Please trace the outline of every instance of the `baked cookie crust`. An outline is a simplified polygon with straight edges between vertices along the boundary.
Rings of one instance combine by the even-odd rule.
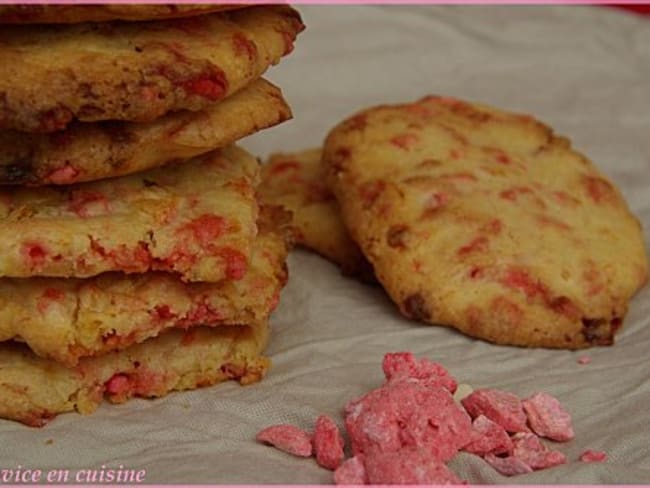
[[[125,175],[146,170],[166,164],[177,164],[196,156],[228,145],[259,130],[278,124],[291,118],[291,111],[278,88],[264,80],[258,80],[228,98],[199,112],[184,111],[169,114],[151,122],[143,123],[112,121],[89,123],[74,122],[65,130],[50,134],[33,134],[15,131],[0,131],[0,184],[15,185],[66,185]]]
[[[68,368],[50,360],[37,357],[23,345],[15,343],[0,343],[0,418],[15,420],[34,427],[42,427],[58,414],[75,411],[85,414],[93,413],[104,397],[114,403],[122,403],[133,397],[154,398],[164,396],[170,392],[204,387],[232,379],[238,380],[242,385],[262,380],[271,362],[261,354],[268,340],[269,330],[266,324],[252,326],[197,327],[186,331],[175,329],[167,331],[155,338],[121,351],[94,358],[85,358],[74,368]]]
[[[38,276],[85,278],[112,271],[139,273],[150,271],[164,271],[176,274],[186,281],[218,282],[225,279],[237,280],[244,277],[249,263],[252,244],[257,232],[256,220],[258,212],[255,191],[258,181],[259,163],[249,154],[233,145],[221,150],[200,156],[186,163],[107,180],[60,187],[24,188],[6,189],[0,192],[0,276],[22,278]]]
[[[198,111],[238,91],[261,76],[268,67],[279,62],[281,57],[291,52],[295,38],[304,27],[297,12],[288,6],[261,6],[227,12],[173,20],[142,23],[92,23],[71,25],[3,26],[0,38],[0,129],[12,129],[29,132],[52,132],[64,129],[74,120],[87,122],[104,120],[151,121],[169,112],[183,109]]]

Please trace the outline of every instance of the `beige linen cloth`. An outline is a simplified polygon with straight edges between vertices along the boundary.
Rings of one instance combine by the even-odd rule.
[[[381,291],[342,277],[334,267],[315,255],[295,251],[290,260],[291,279],[273,319],[273,336],[268,352],[275,363],[266,380],[250,387],[228,384],[153,401],[136,400],[121,406],[103,405],[93,416],[63,415],[40,431],[0,420],[0,467],[65,468],[76,470],[107,466],[147,470],[147,483],[330,483],[333,475],[312,461],[292,457],[254,442],[256,432],[272,423],[289,422],[310,429],[318,414],[326,412],[342,424],[341,409],[345,403],[382,383],[380,361],[386,351],[408,350],[443,363],[459,381],[477,387],[501,388],[523,396],[542,390],[558,397],[573,415],[576,439],[559,447],[571,464],[509,479],[500,476],[479,458],[463,453],[450,463],[459,475],[473,483],[650,483],[650,327],[650,286],[635,298],[616,346],[589,350],[593,363],[582,366],[575,362],[584,352],[517,349],[476,341],[444,328],[424,326],[401,319]],[[650,19],[601,7],[446,7],[442,6],[400,7],[321,6],[300,8],[308,28],[297,43],[296,52],[270,74],[282,88],[295,110],[295,120],[249,139],[244,146],[261,156],[318,145],[330,127],[359,108],[374,104],[412,100],[430,93],[456,96],[538,116],[574,141],[575,146],[596,162],[620,187],[646,229],[650,229]],[[610,460],[601,464],[584,464],[575,460],[587,448],[606,450]]]

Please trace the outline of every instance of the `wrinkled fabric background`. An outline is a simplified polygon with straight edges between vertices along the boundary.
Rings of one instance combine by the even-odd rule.
[[[557,396],[574,416],[576,439],[559,447],[572,462],[567,465],[514,478],[503,478],[477,457],[462,453],[450,463],[459,475],[473,483],[650,483],[650,389],[648,355],[650,348],[650,287],[634,298],[624,327],[614,347],[588,350],[594,362],[583,367],[575,363],[581,352],[518,349],[479,342],[447,329],[420,325],[401,319],[381,291],[342,277],[334,267],[317,256],[298,250],[290,259],[291,279],[273,319],[273,336],[268,352],[275,365],[263,383],[244,388],[233,383],[153,401],[136,400],[121,406],[103,405],[94,416],[62,415],[41,431],[0,420],[0,467],[88,469],[108,465],[147,470],[147,483],[329,483],[333,476],[314,462],[291,457],[252,441],[257,431],[270,424],[289,422],[310,429],[319,413],[327,413],[342,423],[341,410],[345,403],[382,383],[380,360],[386,351],[409,350],[443,363],[459,380],[472,386],[502,388],[524,396],[542,390]],[[443,7],[394,7],[324,6],[300,8],[308,29],[300,38],[295,52],[269,75],[281,86],[296,112],[294,121],[248,139],[243,145],[260,156],[318,145],[330,127],[354,111],[373,104],[413,100],[429,93],[452,95],[534,114],[574,140],[574,145],[596,162],[620,187],[647,230],[650,226],[650,20],[630,14],[597,7]],[[603,464],[582,464],[574,461],[587,448],[606,450],[610,460]]]

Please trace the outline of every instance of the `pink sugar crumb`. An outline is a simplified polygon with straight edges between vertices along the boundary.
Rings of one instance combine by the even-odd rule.
[[[558,451],[549,450],[534,433],[520,433],[513,436],[513,456],[522,461],[535,470],[540,470],[567,463],[566,457]]]
[[[419,142],[419,137],[415,134],[411,134],[405,133],[407,134],[401,134],[394,137],[390,140],[391,144],[403,150],[408,150],[415,146]]]
[[[348,459],[339,466],[334,473],[334,480],[337,485],[363,485],[369,483],[366,472],[363,460],[363,456],[359,455]]]
[[[321,415],[317,420],[313,438],[313,448],[318,464],[326,469],[335,470],[339,467],[344,458],[344,440],[335,422],[327,416]]]
[[[476,418],[480,415],[484,415],[491,420],[502,426],[507,432],[528,432],[529,430],[526,424],[526,415],[523,410],[521,402],[518,397],[510,393],[498,390],[488,389],[480,389],[473,392],[461,401],[463,405],[472,418]]]
[[[192,309],[187,312],[185,316],[177,319],[176,326],[178,327],[185,328],[194,326],[198,324],[209,325],[215,325],[224,319],[224,313],[220,310],[215,308],[204,298],[204,302],[197,303]]]
[[[300,457],[310,457],[312,454],[312,445],[310,435],[303,430],[295,426],[286,424],[271,426],[264,429],[257,434],[256,439],[260,442],[269,444],[287,453]]]
[[[220,72],[214,75],[207,75],[188,81],[183,84],[183,88],[188,92],[214,101],[223,97],[226,91],[226,80]]]
[[[248,267],[248,261],[245,255],[233,248],[224,248],[219,251],[218,255],[225,261],[227,278],[233,280],[240,280],[246,275]]]
[[[487,418],[483,415],[479,415],[472,423],[475,439],[465,446],[463,450],[474,454],[482,456],[489,453],[498,454],[510,453],[513,448],[512,441],[503,427]]]
[[[76,168],[69,164],[67,164],[60,168],[54,170],[47,175],[46,179],[50,182],[57,185],[62,184],[68,184],[72,183],[76,180],[80,173]]]
[[[505,476],[512,476],[530,473],[534,470],[524,462],[512,456],[503,458],[497,456],[493,454],[487,454],[484,458],[486,462],[492,466],[496,471]]]
[[[545,393],[540,392],[523,401],[522,404],[528,418],[528,422],[533,431],[539,435],[553,440],[562,442],[570,440],[574,437],[574,433],[570,414],[563,408],[558,400],[552,396]]]
[[[450,375],[446,369],[439,364],[431,361],[425,358],[416,359],[412,353],[406,352],[400,352],[396,353],[388,353],[384,356],[382,367],[387,380],[391,380],[401,378],[413,378],[425,381],[428,386],[439,386],[445,388],[453,394],[456,390],[457,386],[456,380]]]
[[[380,388],[349,404],[346,408],[346,417],[345,422],[354,454],[364,454],[374,451],[390,452],[399,450],[405,447],[416,447],[426,449],[432,457],[444,462],[452,458],[459,450],[471,440],[471,421],[465,412],[457,406],[448,390],[440,387],[428,387],[424,382],[410,378],[397,381],[390,381]]]
[[[548,291],[541,281],[531,274],[530,270],[524,267],[516,266],[511,266],[506,272],[504,277],[500,279],[501,284],[508,288],[517,289],[524,293],[529,300],[539,296],[543,298],[547,295]]]
[[[222,217],[218,215],[208,214],[203,214],[183,226],[179,231],[188,231],[193,237],[198,244],[202,247],[208,247],[216,240],[226,232],[228,226],[226,220]]]
[[[582,453],[579,459],[581,462],[590,463],[603,462],[607,460],[607,454],[602,451],[593,450],[589,449]]]
[[[577,359],[577,363],[581,365],[586,365],[591,363],[592,361],[591,357],[587,356],[582,356]]]
[[[366,470],[369,483],[373,485],[391,485],[395,484],[424,485],[459,485],[463,483],[444,463],[430,456],[427,449],[412,447],[407,447],[394,452],[375,452],[365,459]]]
[[[149,313],[153,320],[157,322],[165,321],[173,319],[177,316],[171,309],[168,305],[164,304],[162,305],[158,305],[152,310]]]
[[[112,403],[121,403],[132,397],[137,396],[149,397],[154,396],[159,396],[166,391],[165,377],[158,373],[152,371],[148,371],[143,368],[139,368],[136,372],[132,371],[128,374],[120,373],[115,375],[105,383],[105,392]]]
[[[24,260],[28,262],[31,266],[37,268],[43,265],[48,255],[47,249],[42,245],[38,243],[34,242],[25,242],[21,248],[21,253]]]
[[[131,388],[131,383],[129,379],[126,375],[122,374],[116,374],[107,381],[105,385],[106,392],[111,395],[121,395],[129,392]]]

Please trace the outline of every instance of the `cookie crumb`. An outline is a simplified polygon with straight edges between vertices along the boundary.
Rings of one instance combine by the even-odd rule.
[[[49,440],[48,438],[45,442],[46,445],[50,445],[54,444],[54,440],[50,438]]]
[[[362,454],[348,459],[341,464],[336,470],[334,474],[334,480],[337,485],[361,485],[369,483],[365,469]]]
[[[512,456],[504,457],[499,457],[489,452],[484,458],[486,462],[492,466],[496,471],[505,476],[512,476],[530,473],[534,470],[524,462],[519,459]]]
[[[603,462],[607,460],[607,454],[602,451],[593,450],[589,449],[582,453],[579,459],[581,462],[590,463]]]
[[[503,427],[489,419],[483,415],[479,415],[473,422],[473,435],[474,439],[463,448],[464,451],[481,456],[483,456],[489,453],[498,454],[510,453],[513,448],[512,441]]]
[[[514,457],[522,461],[534,470],[546,469],[561,464],[565,464],[567,461],[565,456],[561,452],[548,449],[541,441],[538,436],[532,433],[519,433],[512,437],[514,446],[512,454]]]
[[[522,401],[517,395],[496,389],[473,389],[470,385],[457,382],[441,365],[424,358],[420,359],[407,352],[385,353],[382,366],[386,379],[383,385],[348,403],[344,408],[345,426],[350,443],[352,457],[345,459],[343,437],[334,420],[324,414],[318,418],[313,436],[293,425],[278,425],[267,428],[258,434],[257,439],[297,456],[307,457],[314,456],[319,465],[332,471],[336,485],[391,484],[466,484],[445,464],[461,450],[478,456],[503,476],[516,476],[568,463],[566,456],[544,444],[541,437],[558,441],[566,441],[574,437],[570,415],[555,397],[545,393],[536,393]],[[581,462],[603,462],[607,457],[603,451],[586,450],[579,458]]]
[[[540,392],[533,395],[522,402],[523,407],[528,419],[528,423],[534,432],[539,435],[555,441],[564,442],[573,438],[574,434],[571,417],[556,398],[548,394]]]
[[[473,419],[477,417],[481,414],[500,425],[506,430],[513,433],[520,432],[528,432],[526,415],[523,409],[520,399],[515,395],[511,393],[494,389],[480,389],[474,391],[470,395],[463,399],[461,403],[466,410]]]
[[[441,461],[432,456],[427,448],[411,446],[390,452],[384,452],[380,450],[365,458],[366,471],[369,484],[374,485],[463,485],[462,481]]]
[[[344,441],[339,429],[335,422],[329,417],[325,415],[321,415],[317,420],[313,437],[313,448],[318,464],[326,469],[335,470],[340,466],[344,458]]]
[[[268,427],[258,433],[256,439],[260,442],[269,444],[283,451],[296,456],[303,457],[310,457],[312,454],[312,449],[311,436],[303,430],[295,426],[287,424],[281,424]]]
[[[457,382],[448,372],[445,368],[440,365],[425,358],[418,359],[410,352],[386,353],[382,363],[382,367],[387,381],[407,378],[411,378],[426,382],[427,386],[434,387],[443,387],[453,394],[457,388]]]

